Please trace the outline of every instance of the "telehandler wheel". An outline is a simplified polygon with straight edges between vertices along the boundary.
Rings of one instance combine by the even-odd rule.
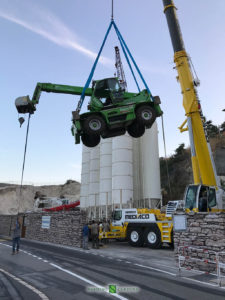
[[[139,228],[132,228],[128,229],[128,231],[127,236],[129,244],[132,246],[140,247],[143,246],[144,242],[143,231]]]
[[[81,134],[81,139],[84,145],[88,147],[93,147],[97,146],[100,142],[100,136],[98,135],[93,135],[83,134],[82,136]]]
[[[103,118],[100,116],[96,114],[90,114],[85,120],[84,118],[83,125],[83,130],[84,130],[86,134],[91,135],[99,135],[104,131],[106,130],[106,124]]]
[[[154,122],[156,118],[156,113],[154,109],[149,105],[141,105],[143,106],[139,106],[136,110],[136,116],[137,122],[146,126],[151,126]]]
[[[151,226],[147,228],[146,227],[144,234],[145,243],[146,243],[149,248],[156,249],[160,248],[162,246],[161,237],[161,233],[158,227],[156,226]]]
[[[134,122],[129,126],[128,126],[127,130],[130,136],[135,137],[133,138],[138,138],[142,136],[145,132],[145,126],[135,121],[136,122]]]

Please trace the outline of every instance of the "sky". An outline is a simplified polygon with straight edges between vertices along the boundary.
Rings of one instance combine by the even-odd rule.
[[[0,95],[0,182],[19,182],[21,177],[27,120],[20,129],[14,101],[19,96],[32,95],[37,82],[47,82],[80,86],[85,84],[111,19],[111,0],[69,0],[65,1],[55,0],[0,0],[0,35],[1,39],[0,58],[0,80],[1,84]],[[178,128],[185,119],[180,87],[176,80],[176,71],[174,67],[172,46],[161,0],[114,0],[114,15],[115,21],[138,65],[153,95],[159,95],[162,101],[161,107],[164,112],[164,120],[167,154],[172,155],[181,142],[189,145],[188,134],[179,132]],[[225,0],[212,0],[175,0],[176,7],[186,49],[192,60],[201,83],[198,89],[204,115],[216,125],[220,125],[225,120],[225,99],[224,91],[225,77]],[[71,125],[71,111],[75,109],[80,96],[43,93],[36,111],[31,119],[24,178],[24,182],[36,184],[63,183],[68,179],[80,180],[82,153],[82,145],[76,145],[70,131]],[[93,78],[100,79],[113,76],[115,72],[114,63],[114,48],[119,43],[114,31],[111,31]],[[129,92],[136,92],[136,87],[123,56],[122,57]],[[160,156],[164,156],[161,119],[158,122]],[[87,97],[83,106],[83,111],[87,110]]]

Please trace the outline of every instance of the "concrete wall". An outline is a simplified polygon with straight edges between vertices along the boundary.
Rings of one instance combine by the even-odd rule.
[[[62,212],[40,213],[33,213],[25,214],[25,221],[26,229],[25,238],[27,239],[40,241],[66,245],[78,247],[82,247],[82,230],[83,226],[86,221],[86,216],[85,212],[75,211],[69,212]],[[4,215],[0,215],[0,235],[8,236],[12,235],[10,233],[12,227],[16,220],[16,216]],[[46,229],[42,228],[42,216],[51,216],[50,224],[50,228]]]
[[[187,214],[187,230],[182,232],[174,232],[174,237],[175,255],[178,256],[178,250],[180,255],[184,256],[185,260],[182,262],[182,266],[186,267],[190,267],[198,270],[211,272],[216,270],[215,258],[216,256],[215,252],[217,253],[225,251],[225,215],[224,211],[219,213],[191,213]],[[220,255],[220,261],[225,263],[225,255]],[[183,248],[181,247],[179,252],[179,246],[187,246],[193,248]]]

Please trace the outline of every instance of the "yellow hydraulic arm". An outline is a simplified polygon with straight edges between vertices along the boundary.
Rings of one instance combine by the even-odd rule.
[[[176,14],[176,8],[172,0],[163,0],[164,12],[166,16],[171,38],[174,51],[174,60],[178,74],[178,79],[180,83],[183,97],[183,105],[187,118],[187,122],[190,140],[192,159],[192,164],[194,180],[195,185],[201,183],[210,186],[217,186],[216,177],[209,149],[208,148],[206,136],[204,131],[201,108],[197,93],[195,86],[196,82],[195,82],[192,74],[188,56],[185,49],[178,20]]]

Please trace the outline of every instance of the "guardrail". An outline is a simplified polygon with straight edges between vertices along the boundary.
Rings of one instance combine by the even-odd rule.
[[[195,271],[207,274],[213,275],[217,277],[217,282],[218,286],[222,286],[222,278],[225,278],[225,276],[222,274],[221,269],[225,270],[225,252],[216,252],[212,250],[204,248],[202,248],[191,246],[178,246],[178,264],[179,274],[181,274],[181,270],[184,269],[188,271],[192,270]],[[181,265],[183,261],[185,263],[186,260],[200,262],[206,265],[210,264],[213,265],[215,264],[215,268],[214,266],[215,271],[214,273],[209,271],[200,271],[195,269],[190,266],[185,267]],[[208,256],[206,257],[201,258],[193,256],[191,255],[201,253],[203,257],[204,256]],[[192,253],[190,254],[187,252],[192,251]],[[209,267],[208,267],[208,269],[213,269]]]

